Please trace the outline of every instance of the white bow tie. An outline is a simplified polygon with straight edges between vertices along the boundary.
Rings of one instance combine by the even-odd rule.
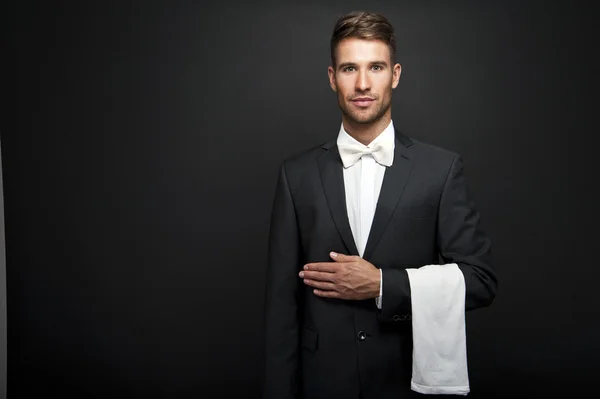
[[[347,168],[353,165],[364,155],[370,155],[380,164],[388,167],[392,165],[394,155],[392,146],[387,146],[377,143],[370,147],[365,147],[358,144],[338,144],[339,153],[345,168]]]

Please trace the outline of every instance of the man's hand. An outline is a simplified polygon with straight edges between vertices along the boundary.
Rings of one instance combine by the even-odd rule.
[[[372,264],[358,256],[345,255],[332,252],[329,254],[335,262],[329,262],[309,263],[304,266],[304,270],[299,273],[299,276],[304,279],[304,283],[315,288],[313,292],[317,295],[322,297],[343,299],[350,300],[361,300],[379,297],[380,291],[380,271]]]

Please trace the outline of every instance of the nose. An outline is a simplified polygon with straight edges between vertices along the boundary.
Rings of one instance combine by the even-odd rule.
[[[370,81],[368,75],[368,71],[362,70],[357,74],[356,89],[358,91],[362,91],[360,92],[366,91],[370,89]]]

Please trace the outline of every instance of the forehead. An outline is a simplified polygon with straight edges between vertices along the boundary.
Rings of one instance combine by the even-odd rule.
[[[377,61],[390,61],[390,51],[388,45],[384,42],[380,40],[370,40],[354,38],[348,38],[339,42],[336,51],[336,57],[337,63],[345,63],[349,62],[356,63],[361,63]]]

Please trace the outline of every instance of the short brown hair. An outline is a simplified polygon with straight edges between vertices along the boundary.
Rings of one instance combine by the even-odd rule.
[[[392,64],[395,63],[396,42],[395,33],[393,27],[387,18],[380,14],[365,12],[359,12],[357,11],[344,15],[337,20],[332,34],[330,47],[332,64],[335,68],[336,62],[336,50],[340,41],[349,38],[356,38],[370,40],[380,40],[384,42],[388,45]]]

